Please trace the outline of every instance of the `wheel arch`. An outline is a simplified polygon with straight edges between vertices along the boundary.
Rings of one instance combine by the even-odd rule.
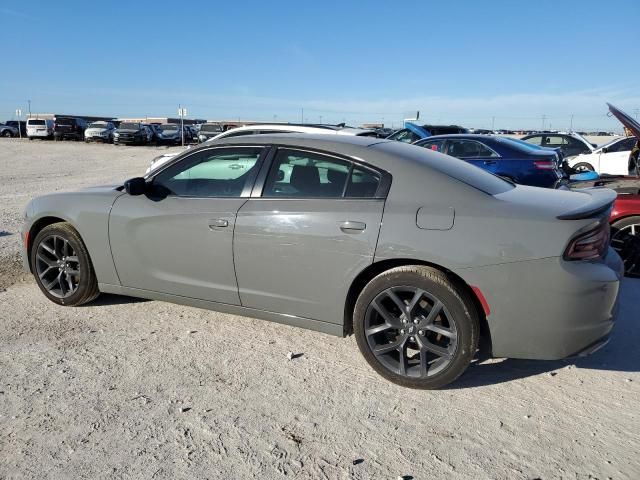
[[[358,274],[358,275],[353,281],[348,291],[345,303],[344,316],[344,335],[347,336],[353,334],[353,313],[357,299],[362,291],[369,282],[378,275],[393,268],[412,265],[420,265],[430,267],[443,272],[454,285],[462,291],[466,293],[468,297],[472,302],[477,314],[480,326],[480,339],[483,349],[488,348],[491,352],[491,340],[490,331],[484,308],[478,296],[470,285],[458,275],[446,268],[436,264],[424,261],[408,258],[403,258],[399,259],[388,259],[375,262],[370,265]]]
[[[27,257],[29,266],[29,270],[33,273],[31,263],[31,253],[34,239],[39,233],[43,229],[48,226],[57,223],[68,223],[73,226],[72,222],[69,222],[69,220],[56,216],[44,216],[34,221],[29,229],[28,233],[26,249],[27,249]]]

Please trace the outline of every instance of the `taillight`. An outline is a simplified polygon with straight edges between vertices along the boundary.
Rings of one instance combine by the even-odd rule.
[[[605,221],[595,228],[585,233],[578,235],[571,240],[564,254],[563,258],[569,261],[594,259],[602,257],[606,251],[608,247],[610,239],[610,225]]]
[[[556,168],[556,164],[552,161],[534,161],[533,163],[535,168],[537,169],[546,170],[550,170]]]

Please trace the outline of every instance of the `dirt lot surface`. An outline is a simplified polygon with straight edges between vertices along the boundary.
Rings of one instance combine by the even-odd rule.
[[[152,158],[166,149],[11,140],[0,140],[0,479],[26,478],[183,479],[295,478],[358,479],[434,478],[503,479],[640,479],[640,280],[624,282],[620,319],[609,346],[587,358],[557,362],[494,360],[475,363],[452,388],[430,393],[399,388],[375,375],[358,353],[354,338],[342,339],[285,326],[164,303],[108,296],[82,308],[61,308],[46,300],[31,279],[21,273],[18,259],[21,212],[29,198],[45,192],[113,182],[142,173]],[[287,352],[301,354],[288,361]]]

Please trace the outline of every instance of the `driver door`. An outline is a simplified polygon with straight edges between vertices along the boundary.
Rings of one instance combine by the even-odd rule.
[[[138,196],[122,195],[115,201],[109,220],[109,237],[115,265],[122,286],[138,289],[236,305],[240,304],[234,267],[232,242],[237,212],[248,198],[263,157],[264,147],[220,147],[197,151],[158,173],[150,182],[148,194]]]

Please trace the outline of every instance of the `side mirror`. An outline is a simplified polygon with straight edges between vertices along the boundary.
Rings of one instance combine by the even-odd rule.
[[[124,186],[126,193],[133,196],[143,195],[147,190],[147,184],[145,179],[141,177],[136,177],[125,181]]]
[[[609,153],[609,148],[605,147],[604,146],[601,150],[601,153]]]

